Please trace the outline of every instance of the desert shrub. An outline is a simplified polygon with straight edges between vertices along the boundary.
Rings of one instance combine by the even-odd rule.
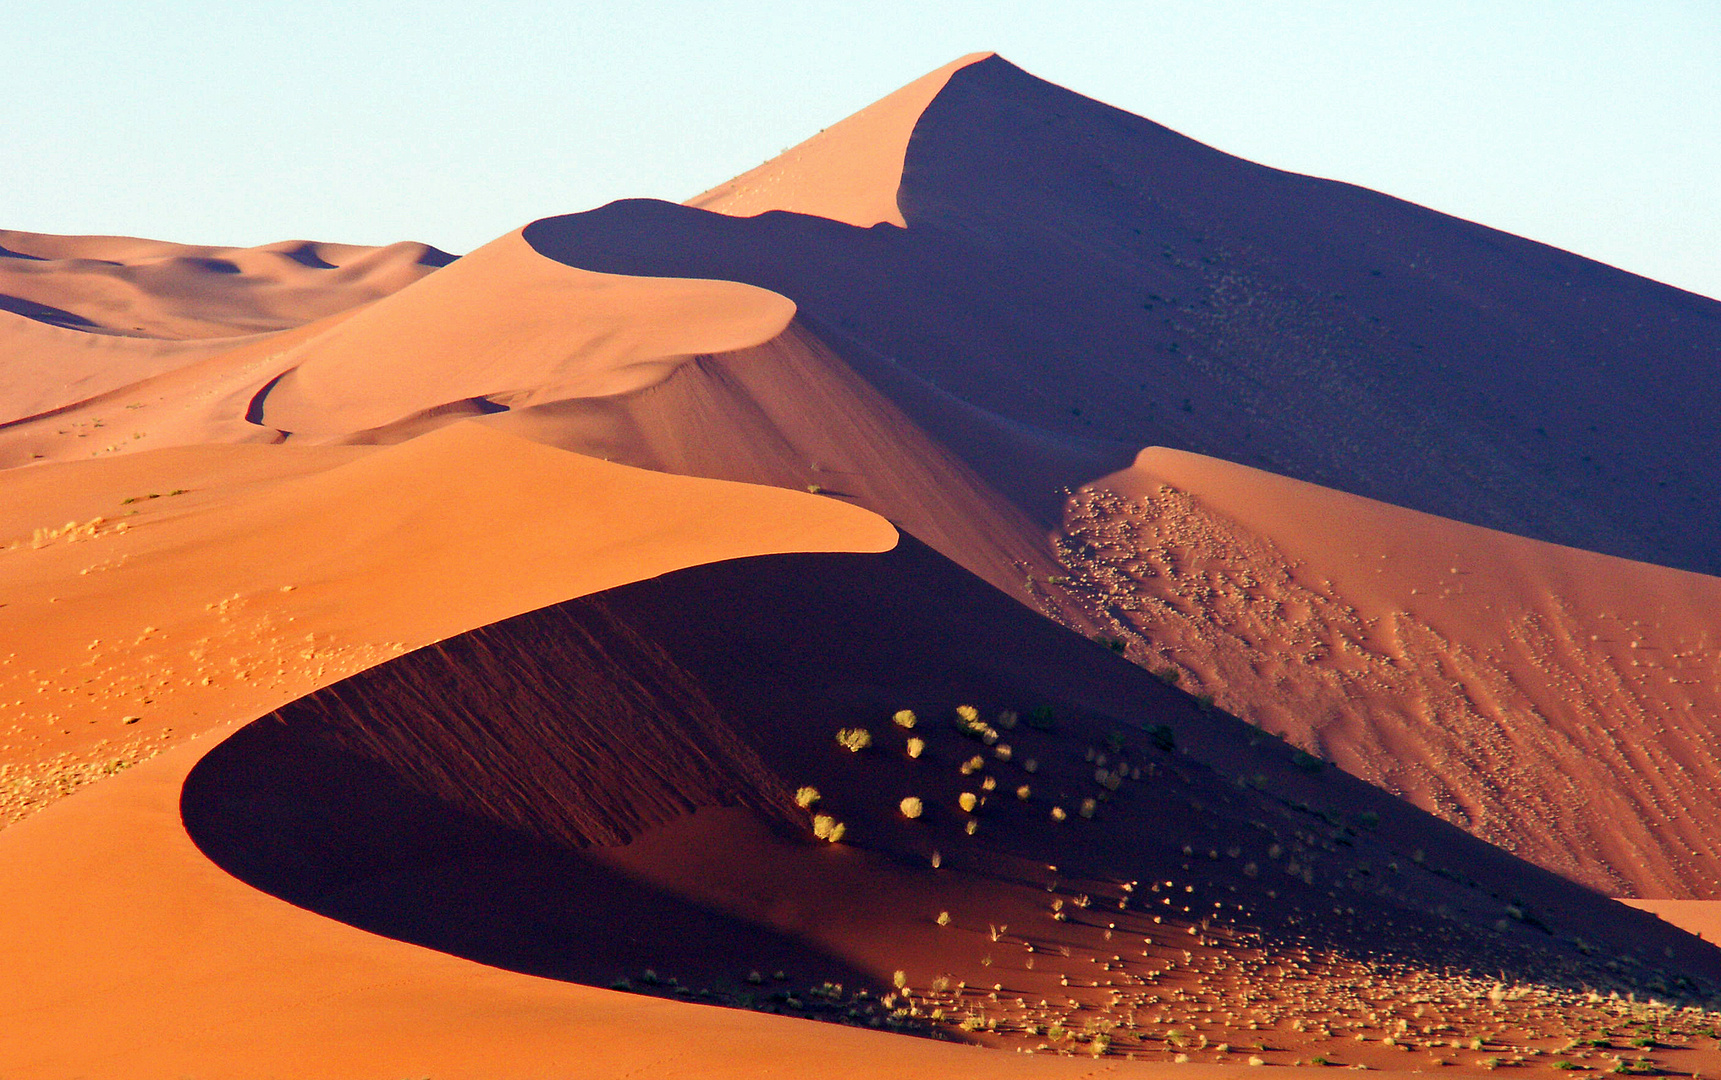
[[[902,709],[893,714],[892,720],[896,725],[905,729],[911,729],[915,727],[917,722],[917,716],[912,710]]]
[[[922,799],[911,796],[903,798],[899,804],[900,811],[904,817],[912,820],[921,817],[924,807]]]
[[[852,752],[858,753],[872,744],[872,736],[866,728],[842,728],[835,735],[838,744]]]
[[[1055,718],[1052,710],[1046,706],[1040,706],[1030,711],[1025,721],[1030,727],[1040,731],[1050,732],[1055,729]]]
[[[917,759],[922,755],[926,746],[925,740],[918,737],[911,737],[907,740],[905,749],[908,757]]]
[[[1166,752],[1170,752],[1175,749],[1175,734],[1169,726],[1164,724],[1158,724],[1150,727],[1147,732],[1149,739],[1155,747]]]
[[[961,733],[972,738],[980,739],[988,745],[995,744],[999,738],[999,733],[993,726],[980,719],[977,709],[969,705],[957,706],[952,722],[953,727]]]
[[[803,786],[797,789],[794,798],[797,805],[804,809],[809,809],[820,800],[821,795],[817,788],[812,786]]]
[[[967,813],[971,813],[978,807],[978,798],[974,793],[965,791],[959,794],[958,800],[958,804],[962,811]]]
[[[1292,754],[1291,761],[1299,769],[1312,775],[1321,772],[1328,763],[1321,758],[1298,749]]]

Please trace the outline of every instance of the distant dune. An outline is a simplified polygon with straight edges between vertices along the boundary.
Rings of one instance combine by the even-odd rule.
[[[1254,166],[975,53],[682,206],[640,199],[532,222],[457,260],[418,243],[366,248],[301,241],[241,249],[0,231],[0,916],[0,1074],[6,1077],[818,1075],[1063,1076],[1341,1064],[1397,1072],[1557,1067],[1696,1075],[1721,1069],[1721,969],[1712,904],[1721,902],[1721,762],[1711,734],[1721,688],[1721,481],[1705,464],[1721,450],[1721,304],[1360,188]]]

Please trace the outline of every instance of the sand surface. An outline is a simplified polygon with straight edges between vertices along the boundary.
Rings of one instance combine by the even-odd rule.
[[[1721,571],[1712,358],[1721,347],[1721,304],[1350,186],[1262,169],[1040,80],[984,52],[956,61],[683,207],[644,199],[533,222],[456,261],[424,245],[278,244],[242,249],[0,231],[0,914],[0,1074],[11,1076],[752,1076],[771,1068],[838,1076],[1236,1072],[1247,1061],[1469,1072],[1552,1063],[1714,1073],[1718,1016],[1663,1003],[1719,1003],[1716,700]],[[816,842],[817,813],[848,830],[842,844]],[[834,736],[848,727],[877,740],[852,754]]]

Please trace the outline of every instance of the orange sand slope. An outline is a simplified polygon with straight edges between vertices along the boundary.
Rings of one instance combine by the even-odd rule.
[[[878,224],[907,225],[896,202],[909,140],[922,114],[956,71],[995,54],[977,52],[934,71],[756,168],[688,201],[687,205],[744,218],[770,211],[787,211],[821,217],[864,228]]]
[[[0,656],[0,698],[7,706],[0,758],[9,768],[0,822],[34,808],[69,784],[99,777],[212,723],[248,718],[364,666],[481,623],[614,582],[627,558],[642,576],[682,564],[671,527],[704,534],[700,551],[724,557],[757,551],[761,532],[792,548],[829,546],[832,528],[872,546],[889,546],[890,528],[866,512],[804,494],[687,480],[610,465],[464,423],[393,448],[191,447],[0,474],[8,522],[0,550],[0,623],[8,650]],[[623,527],[651,505],[665,533]],[[605,561],[569,555],[587,548],[606,552]],[[731,504],[746,510],[713,515],[711,507]]]
[[[800,549],[881,550],[894,542],[894,530],[873,515],[809,495],[641,473],[462,424],[394,449],[338,452],[347,461],[285,478],[247,453],[222,452],[220,463],[174,461],[177,468],[227,469],[238,491],[223,505],[160,512],[120,534],[101,530],[64,547],[80,561],[98,553],[116,566],[75,580],[46,567],[59,599],[31,596],[0,612],[33,629],[8,658],[7,669],[46,669],[88,632],[122,630],[119,658],[97,665],[97,675],[110,674],[147,639],[143,670],[162,677],[159,720],[203,727],[253,715],[282,700],[279,681],[288,666],[300,691],[336,676],[295,663],[284,650],[254,663],[264,670],[251,692],[222,692],[224,682],[252,683],[250,671],[225,671],[238,651],[212,638],[263,623],[312,642],[354,641],[410,647],[561,598],[711,558]],[[0,899],[8,925],[36,929],[7,935],[0,961],[17,992],[0,1011],[0,1054],[9,1075],[273,1075],[374,1061],[376,1070],[478,1075],[515,1053],[542,1067],[548,1035],[518,1040],[546,1014],[592,1025],[614,1015],[599,995],[518,978],[487,979],[496,996],[472,1005],[482,971],[338,927],[262,897],[212,868],[185,839],[177,813],[180,781],[206,743],[186,747],[3,833],[0,858],[9,869]],[[115,703],[98,690],[54,722],[114,724]],[[479,1039],[454,1024],[492,1019],[514,1015]],[[390,1034],[353,1022],[374,1008]],[[174,993],[161,993],[167,971],[187,976]],[[121,461],[77,467],[107,473]],[[218,604],[197,602],[232,589]]]
[[[1196,455],[1154,448],[1127,471],[1097,480],[1072,498],[1061,549],[1072,580],[1068,592],[1151,669],[1177,671],[1179,684],[1524,858],[1616,895],[1707,897],[1721,896],[1721,856],[1713,832],[1721,813],[1721,767],[1708,726],[1721,707],[1721,671],[1713,647],[1721,631],[1721,580],[1565,548],[1456,523]]]
[[[232,348],[233,338],[290,328],[351,309],[392,293],[453,259],[427,245],[407,243],[375,248],[294,241],[247,249],[185,246],[132,238],[55,236],[0,230],[0,424],[71,405]]]

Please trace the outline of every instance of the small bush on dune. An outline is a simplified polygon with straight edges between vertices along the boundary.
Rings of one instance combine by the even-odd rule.
[[[872,736],[866,728],[842,728],[835,735],[838,744],[851,752],[856,753],[872,745]]]
[[[900,811],[904,817],[912,820],[921,817],[924,809],[922,799],[911,796],[903,798],[899,804]]]
[[[912,710],[904,709],[894,713],[892,719],[896,725],[905,729],[913,729],[917,723],[917,716]]]
[[[803,786],[797,789],[794,797],[797,805],[804,809],[809,809],[817,803],[821,797],[820,793],[816,787],[808,786]]]

